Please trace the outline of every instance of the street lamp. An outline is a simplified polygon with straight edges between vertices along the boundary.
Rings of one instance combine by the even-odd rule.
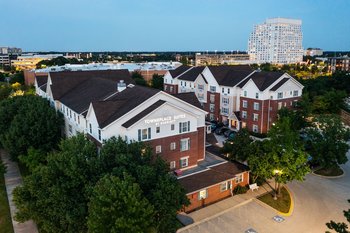
[[[276,177],[280,174],[282,174],[282,170],[276,169],[272,171],[274,172],[273,173],[275,177],[275,187],[274,198],[272,199],[277,200],[277,186]]]

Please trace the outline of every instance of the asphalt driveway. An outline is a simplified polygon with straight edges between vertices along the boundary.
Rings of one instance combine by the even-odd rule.
[[[277,214],[275,211],[260,204],[256,201],[251,201],[244,205],[232,209],[214,217],[197,223],[181,231],[182,232],[224,232],[241,233],[251,228],[260,233],[274,233],[278,232],[285,233],[318,233],[327,231],[325,224],[328,220],[342,221],[346,221],[343,215],[343,210],[350,208],[350,204],[348,204],[347,199],[350,199],[350,162],[342,166],[345,173],[344,177],[330,179],[319,177],[311,174],[307,175],[305,182],[291,182],[288,186],[294,197],[294,210],[291,216],[286,217],[282,223],[278,223],[272,219]],[[347,157],[350,159],[349,152]]]

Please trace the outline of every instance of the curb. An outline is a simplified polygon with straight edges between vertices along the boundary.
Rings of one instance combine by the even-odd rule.
[[[244,205],[254,200],[256,198],[252,198],[250,199],[249,199],[236,205],[229,208],[223,211],[209,217],[203,219],[199,221],[195,222],[194,223],[181,228],[176,231],[178,233],[182,232],[183,231],[193,227],[209,220],[219,216],[230,211],[231,210]]]
[[[314,172],[313,170],[311,174],[315,176],[322,177],[320,178],[335,179],[340,178],[345,176],[345,172],[344,169],[340,168],[343,172],[344,173],[338,176],[325,176],[314,173]]]
[[[294,210],[294,196],[291,191],[287,186],[284,186],[287,191],[289,194],[291,202],[290,205],[289,211],[287,213],[279,212],[278,213],[283,216],[291,216]]]
[[[291,216],[294,210],[294,196],[293,196],[291,191],[285,186],[284,186],[286,189],[290,197],[291,201],[290,207],[288,212],[286,213],[281,212],[277,210],[269,205],[263,202],[256,198],[252,199],[255,201],[259,204],[270,209],[274,211],[278,214],[286,217]]]

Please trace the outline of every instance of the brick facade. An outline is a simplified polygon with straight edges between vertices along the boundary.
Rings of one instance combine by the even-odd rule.
[[[293,108],[294,102],[300,100],[302,97],[284,98],[286,99],[273,100],[267,99],[269,100],[250,99],[252,98],[241,97],[240,102],[240,112],[242,121],[241,123],[241,127],[246,127],[250,131],[254,131],[254,125],[257,125],[257,133],[267,133],[271,127],[273,123],[277,121],[278,115],[279,106],[282,107]],[[259,103],[259,110],[254,110],[254,103]],[[247,101],[247,107],[242,106],[244,101]],[[257,114],[258,118],[257,120],[254,120],[254,114]],[[243,114],[244,110],[247,114],[245,119]]]
[[[164,84],[163,90],[167,93],[172,94],[178,94],[178,85],[170,84]]]
[[[204,110],[208,112],[210,114],[207,114],[206,119],[206,120],[210,121],[211,119],[211,113],[213,116],[213,120],[217,120],[219,121],[221,120],[220,113],[220,93],[210,92],[208,90],[207,95],[207,103],[204,103]],[[210,107],[212,103],[214,106],[214,112],[213,110],[212,112]],[[215,96],[214,97],[214,101],[211,101],[211,95]]]
[[[213,186],[207,188],[207,197],[206,199],[198,200],[200,190],[190,194],[187,194],[188,199],[189,199],[191,204],[187,207],[183,208],[185,212],[190,212],[203,207],[214,203],[231,196],[231,190],[232,190],[238,185],[233,178],[232,180],[231,178],[232,188],[222,192],[220,191],[220,187],[221,183],[213,185]],[[249,172],[244,172],[243,175],[243,182],[239,183],[239,185],[244,186],[245,186],[250,183],[249,182]]]
[[[192,132],[158,139],[156,139],[149,141],[155,153],[156,151],[156,146],[161,146],[161,151],[160,156],[165,160],[170,163],[171,161],[175,161],[176,165],[175,169],[180,169],[180,158],[188,156],[188,167],[192,167],[197,165],[198,161],[203,160],[205,155],[205,127],[199,127],[196,132]],[[180,151],[180,139],[190,138],[190,149],[186,151]],[[170,145],[173,141],[177,144],[175,150],[170,150]]]

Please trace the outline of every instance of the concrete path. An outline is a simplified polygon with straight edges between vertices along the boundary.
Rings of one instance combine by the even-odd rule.
[[[10,208],[11,215],[14,231],[16,233],[38,233],[37,227],[35,223],[32,221],[27,221],[23,223],[20,223],[14,220],[14,216],[17,211],[15,204],[13,202],[13,197],[12,193],[15,187],[16,187],[22,184],[22,180],[19,169],[17,163],[10,161],[10,157],[6,151],[2,150],[0,150],[0,155],[3,162],[6,166],[7,167],[7,171],[4,176],[5,178],[5,182]]]

